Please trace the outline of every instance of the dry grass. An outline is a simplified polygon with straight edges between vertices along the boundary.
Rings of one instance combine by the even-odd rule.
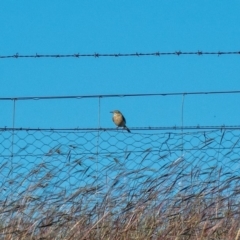
[[[209,172],[204,181],[199,184],[186,184],[184,188],[179,188],[177,181],[179,174],[176,167],[184,162],[165,165],[158,177],[144,175],[145,168],[129,173],[119,171],[118,175],[110,182],[101,185],[93,183],[88,186],[80,187],[69,196],[65,190],[56,194],[48,192],[41,196],[34,196],[34,194],[52,179],[46,178],[39,183],[30,186],[21,194],[14,196],[9,195],[1,204],[0,214],[0,225],[1,239],[129,239],[180,239],[240,239],[240,232],[239,181],[238,177],[225,177],[223,182],[218,181],[221,171],[215,168],[214,172]],[[129,175],[133,176],[130,184],[120,180],[124,174],[125,179]],[[183,177],[187,179],[198,174],[193,170]],[[142,173],[145,177],[143,182],[137,182]],[[213,173],[218,179],[212,178]]]

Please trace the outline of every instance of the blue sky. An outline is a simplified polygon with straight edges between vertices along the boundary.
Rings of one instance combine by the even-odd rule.
[[[234,1],[201,1],[61,1],[56,1],[2,1],[0,11],[0,56],[17,54],[24,55],[40,54],[107,53],[163,52],[186,51],[240,51],[240,1]],[[226,55],[222,56],[210,55],[197,56],[192,54],[184,56],[134,57],[109,58],[105,57],[95,58],[42,58],[0,59],[0,97],[43,96],[144,93],[184,92],[195,91],[217,91],[240,90],[239,71],[240,55]],[[16,101],[16,127],[99,127],[98,119],[99,105],[98,99],[74,99],[70,100],[48,100]],[[122,110],[130,127],[167,126],[181,125],[181,116],[182,96],[169,97],[108,98],[100,99],[100,127],[114,127],[109,111],[116,109]],[[234,95],[209,95],[186,96],[184,100],[184,125],[239,125],[240,111],[238,104],[240,99],[239,93]],[[0,101],[0,108],[4,114],[1,114],[0,126],[12,127],[13,101]]]

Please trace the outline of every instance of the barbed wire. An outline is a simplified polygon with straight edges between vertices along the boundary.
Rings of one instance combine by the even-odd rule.
[[[0,101],[12,101],[19,100],[17,101],[32,100],[44,100],[65,99],[73,99],[94,98],[111,98],[132,97],[144,97],[165,96],[176,96],[197,95],[203,95],[224,94],[239,94],[240,90],[229,90],[227,91],[208,91],[188,92],[181,92],[151,93],[139,93],[133,94],[135,93],[125,94],[106,94],[86,95],[76,95],[56,96],[33,96],[25,97],[27,96],[19,97],[0,97]]]
[[[101,54],[102,53],[83,54],[79,53],[67,54],[37,54],[39,53],[27,55],[22,55],[18,53],[16,53],[12,55],[0,55],[0,58],[3,59],[16,58],[14,59],[23,58],[73,58],[92,57],[96,58],[103,57],[132,57],[153,56],[170,56],[191,55],[195,55],[199,56],[206,55],[218,55],[216,56],[225,55],[239,55],[240,51],[189,51],[191,52],[183,51],[164,52],[156,51],[158,52],[146,53],[137,52],[133,53],[108,53],[110,54],[105,53]]]

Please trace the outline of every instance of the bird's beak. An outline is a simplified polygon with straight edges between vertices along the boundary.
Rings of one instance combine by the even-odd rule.
[[[113,113],[113,111],[110,111],[110,113]]]

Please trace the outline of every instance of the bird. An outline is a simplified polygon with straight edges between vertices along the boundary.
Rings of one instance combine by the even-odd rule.
[[[126,125],[126,120],[122,113],[118,110],[115,110],[110,112],[111,113],[113,113],[112,119],[115,124],[119,127],[123,127],[125,129],[130,133],[131,132],[127,126]]]

